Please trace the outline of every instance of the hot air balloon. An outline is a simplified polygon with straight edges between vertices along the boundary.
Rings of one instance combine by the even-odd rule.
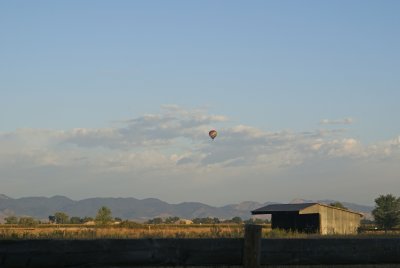
[[[210,130],[209,133],[209,134],[210,137],[213,141],[217,135],[217,131],[215,130]]]

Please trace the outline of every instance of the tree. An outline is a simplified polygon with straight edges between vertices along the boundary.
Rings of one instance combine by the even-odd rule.
[[[150,219],[146,222],[149,224],[161,224],[163,223],[163,219],[159,217],[155,217],[157,218]]]
[[[241,217],[235,216],[237,217],[233,217],[231,220],[232,223],[241,224],[243,223],[243,221]]]
[[[55,223],[56,219],[54,215],[50,215],[48,216],[49,222],[50,223]]]
[[[10,216],[8,217],[7,217],[4,219],[6,224],[18,224],[18,218],[15,216]]]
[[[173,224],[179,221],[180,219],[181,218],[174,216],[176,217],[170,217],[166,218],[164,222],[167,224]]]
[[[208,217],[206,218],[195,218],[192,220],[194,224],[216,224],[220,223],[220,220],[218,218],[214,217],[215,218]]]
[[[105,225],[111,222],[113,219],[111,215],[112,214],[110,209],[108,207],[104,206],[99,209],[95,218],[95,222],[98,224]]]
[[[341,202],[335,201],[337,202],[333,202],[329,204],[331,206],[343,209],[348,210],[348,208],[344,206]]]
[[[72,224],[81,224],[83,222],[81,218],[79,217],[74,216],[76,217],[71,217],[69,222]]]
[[[31,217],[21,217],[19,220],[19,224],[27,227],[32,227],[37,225],[39,223],[36,220]]]
[[[400,198],[397,198],[391,194],[381,195],[375,199],[376,206],[372,213],[373,216],[378,227],[382,228],[386,231],[393,228],[400,223]]]
[[[54,214],[55,220],[55,222],[58,224],[65,224],[69,223],[69,217],[66,213],[62,212],[57,212]]]

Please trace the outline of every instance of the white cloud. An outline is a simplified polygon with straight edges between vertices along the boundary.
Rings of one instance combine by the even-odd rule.
[[[103,147],[113,149],[124,149],[129,150],[136,147],[171,146],[178,138],[196,139],[203,136],[213,125],[227,121],[227,117],[220,115],[209,115],[201,110],[185,110],[177,106],[168,105],[163,107],[162,112],[158,114],[147,114],[143,116],[129,120],[124,121],[125,126],[119,128],[105,129],[77,129],[70,132],[66,135],[65,142],[74,144],[83,147]]]
[[[346,118],[334,120],[327,119],[323,119],[318,123],[321,125],[346,125],[353,124],[354,122],[354,120],[352,118],[348,117]]]
[[[298,178],[293,171],[305,177],[308,173],[317,182],[321,176],[334,177],[335,169],[322,167],[342,167],[344,176],[354,177],[360,168],[371,169],[371,162],[380,170],[385,166],[391,176],[396,173],[398,160],[400,160],[400,136],[390,140],[367,145],[353,137],[346,137],[346,133],[339,130],[311,130],[304,132],[285,131],[269,132],[252,126],[232,125],[224,115],[209,115],[206,110],[186,110],[177,106],[164,106],[159,114],[150,114],[122,122],[120,127],[92,129],[86,128],[67,130],[22,129],[7,133],[0,133],[0,170],[5,178],[15,178],[15,182],[9,179],[6,185],[19,185],[16,181],[23,181],[28,189],[32,189],[37,181],[45,182],[50,195],[57,193],[60,177],[65,178],[69,174],[75,178],[70,178],[72,184],[64,189],[73,192],[73,185],[78,186],[84,184],[95,185],[93,191],[106,193],[115,188],[114,192],[123,191],[127,196],[132,188],[131,196],[160,194],[159,198],[163,198],[164,191],[173,191],[178,198],[186,195],[180,191],[190,191],[192,195],[200,197],[199,189],[205,190],[212,186],[215,195],[219,190],[227,199],[226,185],[239,193],[238,187],[248,187],[248,194],[254,191],[261,195],[258,189],[271,185],[288,185]],[[215,127],[219,133],[218,137],[213,141],[208,138],[208,131]],[[344,170],[352,170],[350,175]],[[318,171],[322,174],[312,174]]]

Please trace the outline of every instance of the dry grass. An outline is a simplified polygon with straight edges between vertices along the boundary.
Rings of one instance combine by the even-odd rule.
[[[45,227],[39,227],[27,228],[14,226],[6,228],[0,228],[0,239],[90,239],[111,238],[122,239],[145,238],[220,238],[224,237],[229,238],[234,238],[243,237],[243,225],[207,225],[203,226],[199,225],[184,226],[176,225],[143,225],[132,228],[108,227],[66,226]]]
[[[23,227],[14,225],[0,225],[0,239],[99,239],[103,238],[124,239],[153,238],[242,238],[244,235],[244,225],[231,224],[199,225],[195,224],[187,225],[173,225],[163,224],[157,225],[135,224],[128,226],[97,226],[75,225],[46,225],[42,224],[35,227]],[[270,225],[263,225],[262,234],[262,238],[355,238],[400,237],[398,232],[387,233],[379,232],[367,232],[356,235],[333,235],[323,236],[315,234],[309,234],[294,232],[289,232],[282,230],[271,230]]]

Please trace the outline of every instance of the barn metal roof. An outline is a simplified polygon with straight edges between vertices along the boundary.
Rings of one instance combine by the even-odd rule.
[[[276,212],[294,212],[299,211],[311,206],[318,204],[319,203],[301,203],[297,204],[273,204],[262,207],[252,211],[251,212],[253,215],[258,214],[270,214]]]
[[[261,214],[270,214],[280,212],[300,212],[300,211],[312,206],[316,205],[323,206],[344,211],[362,216],[362,214],[360,213],[331,206],[325,204],[317,203],[299,203],[297,204],[273,204],[262,207],[255,210],[251,211],[252,215]]]

